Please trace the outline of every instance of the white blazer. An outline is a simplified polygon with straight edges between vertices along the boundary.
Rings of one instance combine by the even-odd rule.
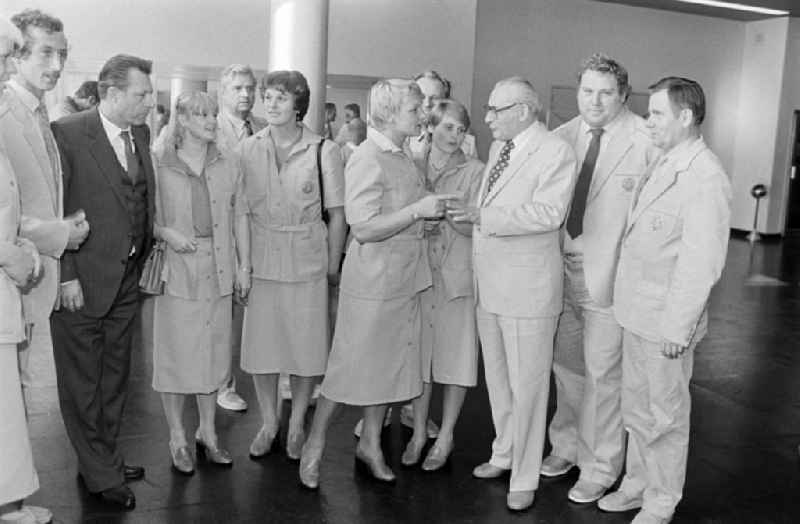
[[[529,139],[512,154],[509,164],[490,192],[486,191],[488,176],[499,155],[504,142],[496,141],[491,147],[479,194],[480,224],[473,229],[473,251],[475,295],[479,304],[487,311],[498,315],[531,318],[557,316],[562,309],[563,271],[559,240],[559,230],[564,220],[576,179],[576,162],[572,148],[563,140],[550,132],[539,122],[531,125]]]

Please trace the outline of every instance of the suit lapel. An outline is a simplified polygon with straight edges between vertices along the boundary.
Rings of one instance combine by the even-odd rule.
[[[670,166],[669,171],[664,171],[655,175],[656,172],[645,180],[635,201],[635,205],[631,210],[629,217],[627,229],[629,231],[644,211],[648,208],[662,195],[671,187],[676,183],[679,171]]]
[[[98,166],[100,171],[107,180],[114,193],[122,206],[127,208],[127,203],[124,194],[124,188],[120,177],[122,168],[110,143],[101,122],[98,110],[94,109],[87,120],[87,135],[89,143],[89,150],[91,154]]]
[[[60,189],[56,184],[56,180],[46,147],[38,128],[37,118],[34,113],[32,121],[27,110],[12,89],[8,89],[12,94],[11,98],[14,102],[12,106],[12,110],[21,127],[23,136],[28,143],[35,158],[40,168],[40,172],[44,178],[50,193],[53,209],[56,214],[60,208]]]
[[[528,142],[523,150],[521,150],[515,155],[512,154],[513,157],[508,166],[494,185],[491,192],[486,195],[484,199],[484,204],[489,204],[510,181],[518,174],[520,170],[525,164],[530,156],[538,150],[541,144],[541,138],[540,133],[547,132],[542,130],[536,130],[536,134],[530,137]]]
[[[609,141],[598,162],[592,180],[589,192],[587,199],[587,203],[591,202],[597,196],[626,154],[633,146],[628,134],[622,133],[618,131],[609,137]]]
[[[478,194],[479,196],[478,205],[482,206],[486,197],[486,189],[488,184],[488,180],[491,169],[496,162],[499,155],[499,151],[500,147],[499,142],[493,142],[489,152],[488,159],[489,160],[485,166]]]

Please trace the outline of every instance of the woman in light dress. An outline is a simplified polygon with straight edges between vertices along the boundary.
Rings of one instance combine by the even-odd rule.
[[[432,284],[423,227],[424,219],[443,217],[446,199],[455,195],[429,195],[423,177],[404,148],[407,137],[419,135],[422,94],[414,81],[402,79],[380,80],[371,88],[368,137],[354,152],[347,165],[345,211],[355,240],[349,245],[342,273],[338,313],[332,349],[309,437],[303,449],[299,472],[301,483],[312,489],[318,486],[320,461],[323,453],[327,429],[339,403],[364,406],[363,431],[355,452],[357,461],[378,481],[392,482],[396,478],[385,461],[380,445],[381,427],[388,404],[409,400],[422,394],[420,294]]]
[[[478,342],[473,291],[471,224],[458,224],[448,219],[427,222],[428,255],[432,276],[432,286],[422,294],[422,370],[424,386],[422,395],[414,400],[414,431],[401,458],[403,464],[409,466],[418,463],[427,438],[426,426],[433,382],[444,385],[442,423],[435,443],[429,450],[421,468],[428,471],[437,470],[445,464],[453,448],[453,432],[468,388],[477,385]],[[429,191],[436,193],[455,193],[468,204],[476,201],[484,167],[481,161],[466,156],[461,147],[470,125],[468,112],[462,104],[454,100],[437,101],[428,116],[428,129],[431,134],[431,144],[416,160],[419,167],[425,174]]]
[[[250,456],[255,459],[265,456],[271,449],[279,430],[278,389],[279,374],[290,375],[292,406],[287,432],[286,453],[290,459],[298,460],[305,437],[304,421],[314,386],[325,371],[330,341],[328,306],[329,286],[337,285],[346,227],[344,217],[344,180],[341,153],[337,144],[313,132],[302,123],[309,106],[310,90],[305,78],[299,71],[272,71],[265,76],[261,85],[268,126],[242,143],[239,152],[250,222],[251,248],[248,259],[252,265],[253,285],[245,312],[242,339],[241,368],[252,375],[262,417],[262,425],[251,443]],[[323,222],[323,211],[327,211],[328,223]]]
[[[183,422],[184,405],[188,396],[195,396],[200,420],[194,439],[199,459],[204,457],[211,463],[227,466],[233,464],[230,454],[219,446],[214,422],[217,389],[224,384],[229,372],[231,357],[231,313],[233,291],[245,297],[249,287],[249,268],[236,267],[235,250],[239,249],[239,258],[247,252],[247,218],[244,209],[240,172],[234,159],[223,156],[215,145],[217,121],[217,102],[205,92],[189,92],[178,96],[163,142],[154,154],[157,187],[155,236],[166,243],[164,258],[164,293],[154,299],[154,328],[153,388],[160,393],[170,432],[169,446],[174,470],[187,475],[194,473],[194,461],[189,450]]]

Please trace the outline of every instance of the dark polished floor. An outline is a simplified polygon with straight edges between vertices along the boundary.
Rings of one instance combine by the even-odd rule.
[[[239,389],[253,406],[246,414],[217,413],[220,440],[230,448],[236,462],[230,471],[202,467],[189,479],[171,473],[167,445],[168,435],[158,396],[150,388],[151,358],[140,342],[135,350],[129,401],[120,441],[129,462],[147,467],[146,480],[130,484],[139,501],[135,511],[123,514],[108,511],[88,496],[76,476],[76,463],[55,403],[46,399],[34,404],[30,430],[42,488],[29,500],[53,509],[57,522],[194,523],[231,522],[376,523],[389,522],[442,523],[627,523],[634,514],[604,514],[591,505],[582,506],[567,502],[566,493],[576,476],[542,482],[531,511],[515,515],[505,509],[506,481],[478,481],[470,476],[472,467],[487,458],[493,434],[484,384],[469,393],[456,434],[457,447],[447,470],[431,474],[400,467],[399,458],[409,433],[396,423],[384,432],[385,450],[399,479],[395,486],[376,485],[354,471],[352,428],[359,415],[355,409],[346,409],[332,426],[318,493],[306,491],[297,483],[297,467],[280,452],[258,463],[248,459],[248,444],[260,425],[251,380],[240,373]],[[733,238],[726,270],[712,297],[710,334],[698,350],[694,371],[692,429],[685,498],[678,507],[675,523],[800,523],[800,474],[797,447],[800,437],[800,239],[763,242],[752,249],[744,240]],[[196,427],[196,414],[186,412],[188,428]],[[440,396],[434,396],[434,419],[439,417]]]

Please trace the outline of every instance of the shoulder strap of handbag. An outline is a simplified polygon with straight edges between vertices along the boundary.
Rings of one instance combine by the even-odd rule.
[[[326,213],[324,199],[324,188],[322,168],[322,151],[323,145],[326,139],[323,137],[319,142],[317,146],[316,157],[318,178],[320,197],[320,201],[322,216],[325,217]]]

